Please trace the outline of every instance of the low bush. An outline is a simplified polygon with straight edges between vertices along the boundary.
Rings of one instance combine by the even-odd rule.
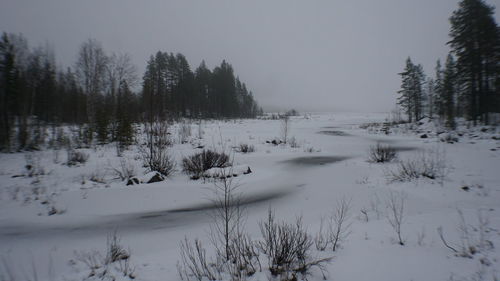
[[[139,152],[145,166],[148,170],[148,172],[155,171],[167,177],[171,175],[174,172],[176,165],[175,161],[170,152],[170,147],[172,144],[169,134],[169,124],[166,122],[156,122],[147,125],[145,130],[146,134],[146,144],[139,146]]]
[[[135,176],[136,176],[135,166],[128,160],[123,158],[121,159],[120,160],[120,167],[116,167],[112,166],[109,162],[109,165],[112,170],[117,177],[122,181],[127,180]]]
[[[179,143],[186,143],[191,136],[192,135],[191,124],[187,122],[182,122],[180,123],[179,124],[178,133]]]
[[[411,181],[416,179],[425,178],[438,181],[442,183],[446,175],[447,168],[446,167],[446,160],[444,156],[444,153],[438,150],[430,150],[421,153],[412,158],[401,161],[395,170],[389,170],[386,175],[390,182],[398,181],[403,182]]]
[[[239,152],[244,153],[248,153],[255,152],[255,147],[252,145],[242,143],[242,144],[239,145],[236,150]]]
[[[100,251],[95,250],[90,252],[75,252],[75,260],[70,261],[71,265],[79,267],[79,264],[83,264],[88,271],[87,275],[82,280],[132,280],[136,279],[135,268],[130,262],[130,250],[126,250],[121,243],[120,238],[116,232],[108,235],[105,255],[104,258]]]
[[[39,156],[38,155],[26,154],[25,157],[25,167],[27,174],[28,177],[34,177],[47,174],[44,168],[41,164],[41,160]]]
[[[121,238],[117,233],[116,231],[108,235],[107,240],[107,246],[105,262],[107,264],[113,263],[117,261],[129,259],[130,255],[128,251],[121,245]]]
[[[280,276],[282,280],[296,280],[298,274],[305,274],[313,266],[318,266],[321,270],[323,265],[332,259],[328,258],[317,260],[312,258],[311,252],[314,242],[304,227],[301,218],[298,218],[295,223],[276,222],[274,213],[270,210],[266,221],[259,223],[260,228],[263,240],[259,242],[258,246],[262,253],[266,255],[268,259],[268,268],[271,274],[275,276]]]
[[[378,143],[374,146],[371,146],[369,151],[368,160],[369,162],[376,163],[381,163],[390,162],[396,159],[397,157],[397,151],[392,147],[388,145],[385,145]]]
[[[223,168],[229,166],[229,156],[224,153],[220,153],[210,150],[202,150],[204,151],[195,154],[188,157],[183,158],[182,163],[182,167],[184,172],[189,175],[194,179],[200,178],[206,170],[213,168]]]
[[[86,163],[90,155],[83,152],[71,149],[67,151],[67,160],[66,165],[71,166],[73,166]]]

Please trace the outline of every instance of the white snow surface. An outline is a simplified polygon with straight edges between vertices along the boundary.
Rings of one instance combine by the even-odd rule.
[[[88,276],[86,268],[78,262],[75,253],[97,251],[104,252],[107,236],[116,230],[121,237],[121,242],[131,253],[130,263],[135,267],[136,280],[180,280],[175,264],[180,260],[179,245],[184,238],[200,238],[208,249],[210,244],[208,232],[213,219],[208,206],[213,198],[213,183],[209,180],[191,180],[181,170],[181,159],[198,151],[197,146],[227,151],[234,160],[238,190],[244,198],[250,198],[246,207],[246,230],[254,240],[260,239],[259,221],[265,219],[268,208],[274,209],[279,220],[292,221],[300,215],[309,232],[314,235],[319,229],[321,218],[331,214],[340,198],[351,199],[352,226],[350,235],[337,251],[323,253],[334,258],[327,266],[327,279],[339,281],[464,280],[499,280],[500,271],[500,140],[487,136],[464,140],[451,144],[441,142],[438,137],[420,138],[418,134],[376,134],[358,126],[364,123],[382,122],[387,114],[324,113],[293,117],[290,122],[289,137],[294,136],[300,147],[267,144],[266,140],[280,138],[280,120],[202,121],[203,139],[196,139],[198,124],[193,124],[193,133],[188,143],[172,145],[172,154],[178,162],[177,171],[163,182],[128,186],[112,171],[121,165],[114,144],[79,150],[89,154],[88,163],[69,167],[65,165],[66,151],[47,150],[36,152],[0,154],[0,280],[81,280]],[[403,183],[397,182],[389,183],[385,175],[388,170],[396,167],[398,163],[376,164],[367,162],[368,148],[378,142],[389,144],[399,149],[399,159],[408,159],[420,151],[444,151],[447,175],[442,184],[429,179]],[[492,243],[493,248],[484,249],[470,258],[459,257],[443,245],[437,231],[441,226],[448,244],[458,248],[461,244],[458,209],[463,212],[467,225],[471,227],[469,240],[479,240],[479,214],[488,221],[484,239]],[[406,195],[402,235],[406,245],[402,246],[396,242],[397,237],[387,219],[386,199],[391,190]],[[138,177],[146,175],[136,147],[132,146],[122,157],[134,166]],[[256,152],[244,154],[229,150],[242,143],[254,145]],[[30,177],[26,168],[27,158],[37,165],[41,175]],[[271,280],[268,272],[262,271],[247,280]],[[308,280],[322,280],[322,275],[314,270]],[[242,175],[248,166],[252,174]],[[368,222],[361,211],[368,213]],[[129,280],[121,275],[117,280]]]

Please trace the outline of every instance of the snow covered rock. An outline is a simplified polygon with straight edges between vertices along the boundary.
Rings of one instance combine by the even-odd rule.
[[[238,166],[234,166],[222,168],[212,168],[204,172],[203,176],[208,178],[235,177],[239,176],[240,175],[253,173],[249,166],[245,165],[236,165]]]
[[[133,177],[129,178],[126,184],[127,186],[132,185],[137,185],[141,183],[146,183],[146,184],[158,182],[165,180],[164,176],[158,172],[154,171],[152,171],[140,177]]]
[[[459,139],[457,135],[453,133],[443,133],[439,135],[439,138],[441,142],[453,143],[458,142]]]
[[[140,180],[136,177],[135,176],[130,178],[129,178],[126,184],[127,186],[132,185],[140,184]]]
[[[162,181],[165,179],[163,175],[162,176],[159,172],[153,171],[148,173],[141,178],[141,182],[144,183],[148,183],[146,184],[153,183]]]

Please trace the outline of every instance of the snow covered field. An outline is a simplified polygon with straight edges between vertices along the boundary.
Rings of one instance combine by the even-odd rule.
[[[104,251],[108,235],[116,230],[121,237],[121,242],[131,253],[130,262],[135,269],[136,280],[181,280],[175,266],[180,259],[179,246],[184,237],[201,239],[209,249],[209,232],[212,216],[213,182],[191,179],[181,171],[181,159],[198,151],[198,146],[227,150],[234,159],[234,165],[243,172],[249,166],[252,172],[234,178],[242,195],[246,213],[246,231],[256,240],[261,238],[258,222],[266,218],[269,206],[275,210],[277,219],[291,222],[299,215],[312,236],[319,231],[321,217],[329,217],[342,197],[351,200],[351,233],[335,252],[328,250],[321,255],[335,257],[327,266],[327,280],[381,280],[385,281],[418,280],[498,280],[500,273],[500,136],[497,130],[473,139],[465,135],[457,142],[449,145],[430,133],[427,139],[415,134],[376,134],[358,126],[366,123],[383,121],[387,114],[325,114],[291,117],[288,136],[295,138],[297,146],[275,145],[265,142],[281,137],[281,120],[203,121],[203,139],[197,139],[198,124],[192,124],[193,134],[187,143],[178,143],[176,132],[178,125],[171,127],[174,144],[172,151],[178,165],[173,176],[162,182],[127,186],[112,171],[121,164],[113,144],[85,150],[90,156],[84,165],[66,166],[66,151],[46,151],[26,153],[0,154],[0,280],[83,280],[90,272],[76,257],[83,252]],[[397,149],[399,160],[413,159],[424,153],[444,158],[444,180],[423,178],[409,182],[389,182],[387,175],[398,167],[398,163],[371,163],[367,161],[369,148],[379,142]],[[388,219],[391,215],[386,203],[391,194],[405,199],[401,232],[405,246],[398,245],[398,238]],[[139,177],[145,172],[136,147],[131,147],[123,156],[134,168]],[[447,243],[458,251],[465,245],[470,257],[464,257],[445,246],[437,232],[440,227]],[[42,175],[28,177],[25,166],[28,160],[42,170]],[[231,151],[241,143],[254,145],[255,152],[245,154]],[[270,280],[270,273],[264,270],[247,279],[252,280]],[[322,280],[321,272],[314,270],[307,280]]]

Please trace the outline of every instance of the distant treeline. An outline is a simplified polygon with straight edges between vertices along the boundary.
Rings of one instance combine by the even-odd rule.
[[[63,69],[57,66],[53,50],[47,46],[32,48],[22,34],[3,33],[0,42],[0,150],[24,149],[33,147],[41,127],[65,124],[77,124],[84,127],[88,138],[96,137],[101,142],[115,141],[124,135],[130,138],[132,123],[155,120],[164,120],[181,117],[198,118],[251,118],[262,112],[255,100],[251,91],[236,77],[230,64],[224,61],[212,70],[208,69],[203,61],[193,73],[184,55],[158,52],[150,58],[141,82],[129,55],[125,54],[106,53],[98,41],[90,39],[81,44],[74,66]],[[133,89],[141,88],[138,92]]]
[[[409,57],[404,70],[401,74],[402,82],[398,103],[405,112],[410,122],[416,121],[425,116],[434,117],[436,116],[443,120],[446,126],[452,129],[455,127],[455,117],[464,117],[476,123],[489,124],[491,113],[500,113],[500,30],[494,18],[494,7],[488,5],[482,0],[462,0],[450,18],[451,28],[449,34],[451,40],[447,43],[451,48],[444,67],[438,59],[435,69],[435,74],[432,79],[425,76],[422,65],[415,65]]]

